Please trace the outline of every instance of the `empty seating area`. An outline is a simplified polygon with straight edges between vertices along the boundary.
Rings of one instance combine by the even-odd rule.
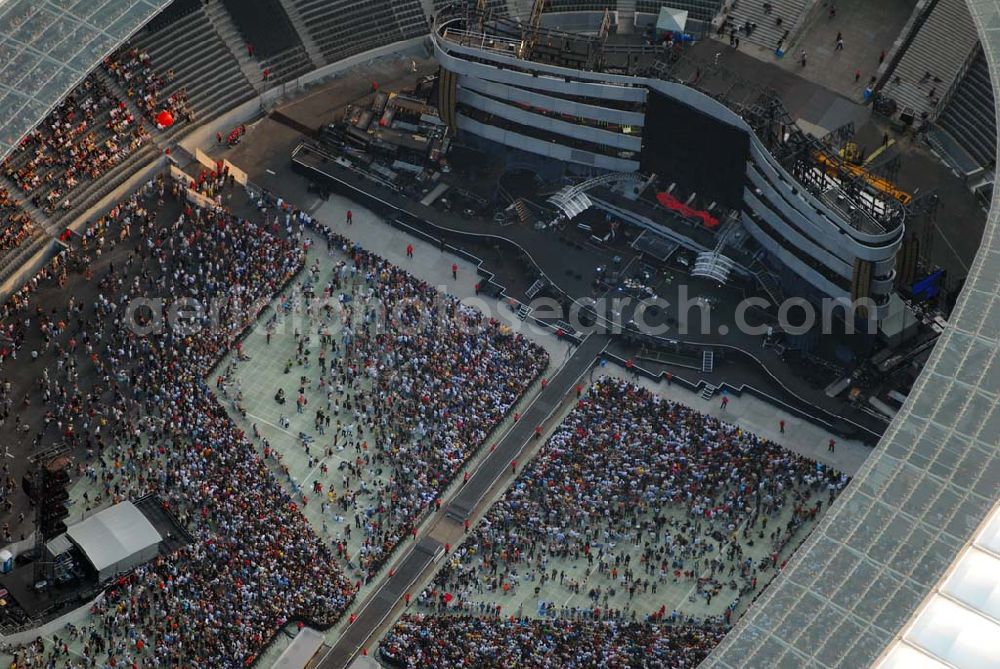
[[[353,55],[398,41],[424,35],[428,33],[428,22],[419,0],[290,0],[294,4],[313,39],[327,62],[334,62]]]
[[[288,16],[279,0],[254,0],[250,3],[245,0],[221,0],[233,21],[246,41],[253,45],[255,56],[264,60],[303,46],[295,31]]]
[[[895,100],[900,109],[910,108],[918,122],[926,114],[931,118],[935,117],[940,99],[944,96],[958,76],[977,43],[976,31],[965,0],[938,0],[932,8],[923,25],[919,25],[911,42],[899,59],[881,92],[886,96]]]
[[[171,4],[151,20],[146,26],[146,30],[152,32],[165,27],[191,13],[201,8],[204,0],[174,0]]]
[[[977,52],[969,68],[937,122],[938,126],[949,134],[982,166],[993,166],[996,158],[996,124],[994,95],[985,58],[981,47],[977,47]]]
[[[617,8],[617,0],[549,0],[545,5],[545,13],[583,11],[601,11],[608,9],[615,12]]]
[[[313,69],[313,65],[303,45],[272,57],[263,62],[262,72],[265,68],[268,73],[268,82],[279,83],[293,79]]]
[[[131,112],[93,72],[33,131],[22,140],[19,146],[3,163],[3,173],[28,197],[33,204],[47,214],[68,210],[74,205],[76,192],[85,184],[96,179],[128,158],[150,140],[141,120],[134,118]]]
[[[194,116],[188,106],[186,92],[182,89],[165,96],[161,94],[175,76],[172,71],[162,74],[155,69],[148,53],[135,47],[125,47],[104,60],[103,67],[116,80],[128,97],[155,127],[156,122],[155,118],[162,109],[173,113],[175,125],[193,120]]]
[[[175,22],[154,32],[142,32],[133,39],[129,47],[146,54],[164,83],[159,92],[160,99],[168,99],[179,94],[187,96],[187,105],[197,122],[203,122],[251,98],[254,92],[234,57],[213,28],[203,9],[199,8]],[[184,127],[183,123],[174,127]]]
[[[507,0],[486,0],[486,10],[494,17],[507,16],[511,13]],[[455,0],[434,0],[433,7],[434,15],[437,16],[445,9],[455,5]],[[527,5],[526,9],[523,13],[530,10],[531,4],[530,0],[527,2],[521,2],[522,5]]]

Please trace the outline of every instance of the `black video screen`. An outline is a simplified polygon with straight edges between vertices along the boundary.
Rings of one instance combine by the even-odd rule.
[[[702,200],[715,201],[730,208],[741,207],[750,138],[745,131],[720,121],[689,106],[659,93],[650,91],[647,104],[640,168],[646,174],[656,173],[665,183],[676,182],[685,195],[696,191]]]

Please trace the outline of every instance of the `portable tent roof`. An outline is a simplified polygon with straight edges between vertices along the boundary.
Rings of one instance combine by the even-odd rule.
[[[147,518],[130,502],[126,501],[99,512],[79,523],[68,528],[66,535],[83,553],[98,573],[99,580],[103,581],[119,573],[125,572],[148,561],[157,555],[161,536]]]
[[[678,9],[662,6],[656,24],[656,28],[658,32],[667,32],[682,33],[685,31],[688,14],[687,10]]]

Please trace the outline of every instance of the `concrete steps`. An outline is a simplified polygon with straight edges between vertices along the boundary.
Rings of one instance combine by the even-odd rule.
[[[148,129],[153,142],[161,149],[167,147],[162,142],[162,132],[156,128],[155,122],[151,120],[137,107],[132,99],[128,97],[127,93],[115,78],[110,75],[103,67],[99,67],[94,70],[96,76],[107,86],[116,93],[120,100],[124,102],[135,118],[141,120],[142,124]]]
[[[286,0],[295,6],[304,25],[327,62],[333,62],[381,46],[405,39],[428,34],[428,18],[420,0],[308,0]]]
[[[312,36],[301,16],[295,3],[288,0],[279,0],[289,18],[303,45],[314,70],[326,64],[326,61],[322,53]]]
[[[938,120],[937,124],[939,128],[947,132],[982,166],[991,164],[996,158],[996,118],[994,102],[995,98],[986,62],[980,49]]]
[[[934,100],[944,96],[960,73],[977,42],[977,34],[965,0],[939,0],[889,76],[881,92],[886,96],[895,100],[900,108],[909,107],[913,109],[918,123],[923,114],[933,117],[937,110]],[[930,73],[931,77],[925,79],[925,73]]]
[[[27,261],[40,252],[53,241],[52,237],[39,229],[32,236],[25,240],[18,246],[0,258],[0,283],[4,283],[16,273]]]
[[[762,2],[758,0],[743,0],[730,10],[729,16],[735,26],[741,28],[747,22],[756,23],[756,27],[748,38],[742,31],[738,35],[741,43],[748,42],[772,50],[776,49],[779,42],[786,31],[791,31],[801,24],[801,20],[812,8],[817,0],[768,0],[772,8],[769,13],[765,13]],[[795,35],[791,34],[783,41],[786,47],[794,41]],[[729,29],[721,38],[728,43]],[[781,25],[776,24],[780,17]]]
[[[205,7],[205,13],[217,33],[238,63],[241,70],[246,78],[258,93],[263,91],[266,87],[263,78],[261,61],[250,58],[246,49],[246,40],[221,2],[209,2]]]
[[[50,222],[49,217],[32,203],[29,197],[24,195],[22,191],[9,179],[0,172],[0,187],[5,189],[18,201],[20,209],[27,213],[39,228],[46,228]]]
[[[87,183],[82,189],[75,190],[72,195],[71,206],[68,210],[56,212],[51,218],[51,222],[47,227],[48,232],[54,236],[60,233],[80,216],[107,194],[129,179],[137,172],[139,168],[153,160],[159,153],[158,147],[152,143],[147,143],[121,163],[101,176],[97,179]]]

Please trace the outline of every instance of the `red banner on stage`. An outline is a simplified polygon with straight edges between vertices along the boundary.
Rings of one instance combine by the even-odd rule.
[[[661,205],[686,217],[700,219],[708,229],[713,229],[719,226],[719,220],[706,211],[693,209],[670,194],[665,192],[657,193],[657,200]]]

